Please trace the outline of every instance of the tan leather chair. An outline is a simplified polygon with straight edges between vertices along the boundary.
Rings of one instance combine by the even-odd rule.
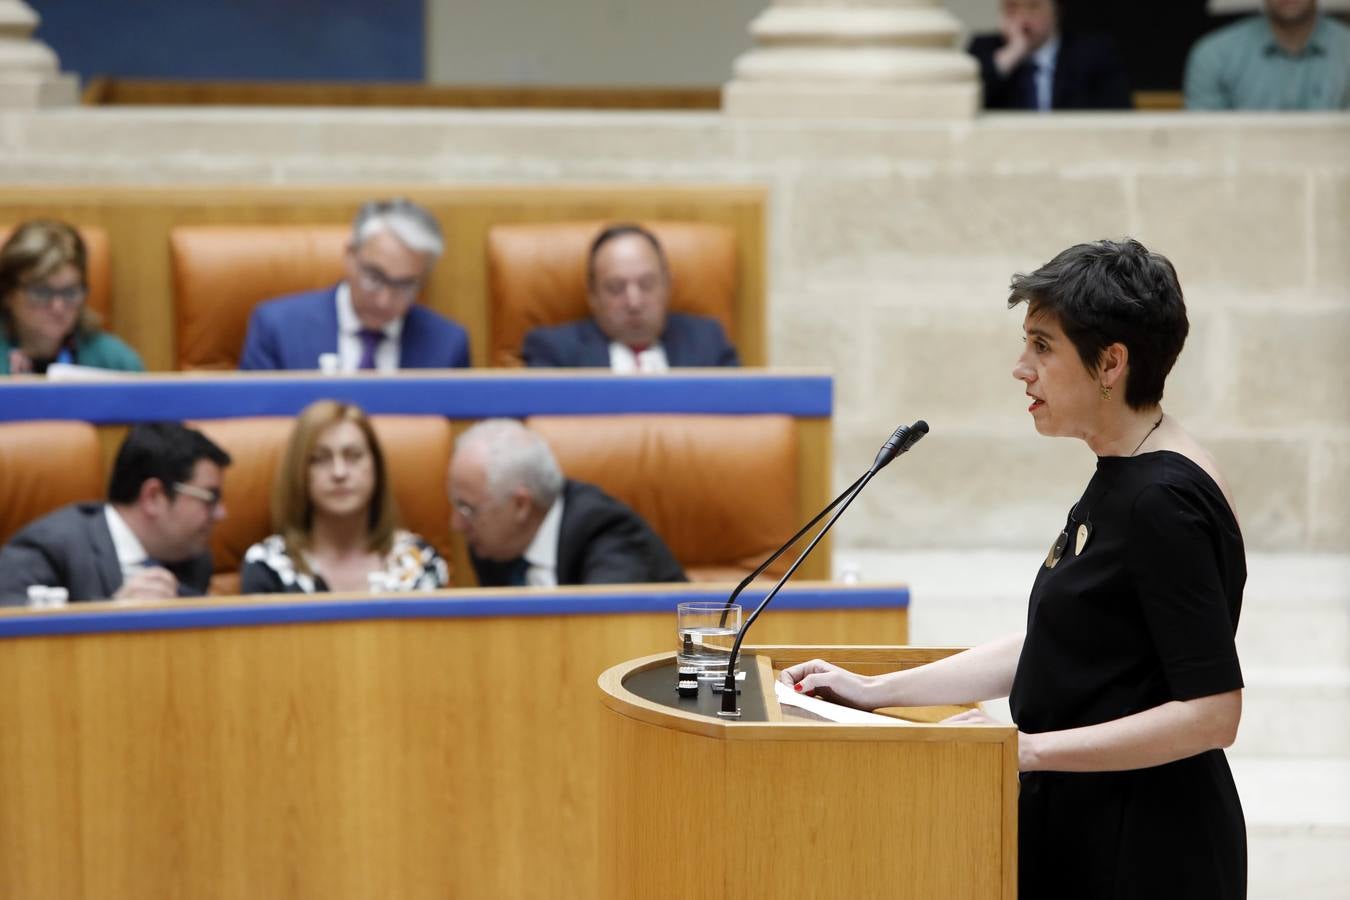
[[[216,574],[211,582],[213,595],[238,593],[238,568],[248,547],[273,532],[270,513],[271,487],[294,420],[287,417],[252,417],[191,422],[233,457],[224,477],[223,496],[227,517],[214,528],[212,547]],[[432,416],[372,416],[372,420],[386,460],[403,526],[427,538],[449,561],[451,557],[450,510],[445,481],[452,445],[451,429],[447,420]]]
[[[75,225],[76,230],[85,244],[88,288],[87,305],[99,315],[106,327],[111,311],[111,268],[109,242],[106,230],[97,226]],[[7,241],[17,224],[0,224],[0,245]]]
[[[560,324],[590,316],[585,267],[590,245],[603,228],[612,223],[604,221],[576,221],[553,223],[505,224],[491,227],[486,240],[489,284],[490,360],[497,367],[521,366],[520,350],[525,336],[534,327]],[[642,222],[661,242],[670,266],[673,284],[671,310],[717,318],[731,341],[735,342],[735,305],[738,287],[736,235],[731,226],[692,222]]]
[[[96,429],[87,423],[71,421],[33,421],[0,424],[0,546],[24,526],[66,504],[82,501],[100,501],[106,497],[103,462]]]
[[[252,309],[260,302],[287,294],[332,286],[343,278],[343,253],[351,230],[346,226],[246,225],[242,226],[179,226],[170,230],[170,245],[176,321],[177,368],[182,369],[231,370],[237,368]]]
[[[610,416],[534,416],[525,421],[550,444],[566,476],[595,484],[633,508],[663,539],[692,580],[740,580],[797,529],[798,446],[794,421],[788,416],[647,415]]]

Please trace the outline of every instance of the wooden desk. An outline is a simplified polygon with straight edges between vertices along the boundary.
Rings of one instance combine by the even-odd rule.
[[[723,588],[666,585],[641,588],[540,591],[465,591],[396,599],[334,595],[324,600],[264,599],[133,608],[91,603],[54,612],[0,611],[0,865],[7,895],[30,900],[92,898],[500,898],[595,897],[601,847],[596,836],[601,708],[593,691],[597,675],[618,660],[673,647],[675,602],[725,597]],[[785,590],[754,630],[767,640],[905,641],[908,592],[903,586],[850,587],[803,584]]]

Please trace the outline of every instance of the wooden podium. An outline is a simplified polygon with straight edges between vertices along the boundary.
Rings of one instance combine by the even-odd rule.
[[[959,651],[908,647],[761,647],[744,649],[743,719],[729,721],[695,711],[696,702],[676,698],[672,652],[645,657],[611,667],[598,680],[606,713],[601,733],[600,780],[601,897],[611,898],[911,898],[1016,898],[1017,740],[1014,727],[886,724],[844,725],[806,719],[774,700],[772,678],[781,667],[819,656],[860,672],[879,672],[919,665]],[[710,709],[709,684],[703,683],[697,703]]]

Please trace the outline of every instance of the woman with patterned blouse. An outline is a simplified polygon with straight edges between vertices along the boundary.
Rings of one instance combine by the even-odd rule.
[[[305,408],[298,417],[273,485],[272,516],[276,533],[247,549],[241,571],[241,593],[276,593],[377,590],[382,591],[432,590],[448,586],[449,572],[445,560],[422,537],[397,527],[397,513],[383,454],[369,419],[358,406],[322,399]]]

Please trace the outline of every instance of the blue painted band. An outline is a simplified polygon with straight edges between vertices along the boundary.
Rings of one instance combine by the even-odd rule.
[[[461,599],[448,593],[392,599],[338,600],[303,600],[290,603],[227,603],[148,609],[102,607],[85,613],[75,606],[62,613],[37,613],[0,617],[0,638],[256,626],[266,625],[417,618],[426,619],[501,616],[537,616],[671,612],[680,601],[722,599],[719,593],[689,587],[660,592],[587,594],[571,591],[565,593],[543,592],[538,597],[519,594],[498,597],[470,591]],[[909,607],[909,591],[903,587],[788,587],[774,600],[774,610],[823,610]],[[761,601],[766,590],[747,590],[741,599],[743,607]]]
[[[91,382],[12,382],[0,385],[0,421],[72,419],[98,424],[122,424],[156,420],[206,419],[266,415],[293,416],[316,399],[331,398],[354,402],[372,414],[423,414],[465,419],[505,416],[645,413],[784,414],[799,417],[829,417],[832,413],[832,378],[828,375],[788,375],[752,372],[729,374],[673,374],[641,378],[545,373],[481,374],[474,372],[425,375],[315,377],[269,374],[128,378]]]

